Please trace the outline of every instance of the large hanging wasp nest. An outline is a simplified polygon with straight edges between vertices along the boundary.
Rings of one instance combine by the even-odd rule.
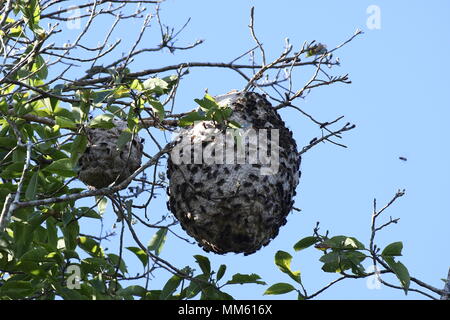
[[[136,170],[140,167],[142,155],[143,146],[137,134],[122,148],[118,148],[118,139],[121,133],[128,127],[125,121],[113,121],[115,126],[111,129],[95,128],[86,128],[86,133],[88,142],[85,150],[78,162],[79,171],[78,178],[86,184],[91,187],[99,189],[107,186],[114,182],[118,184],[125,180]]]
[[[192,125],[181,131],[176,140],[168,161],[169,195],[168,207],[176,216],[184,230],[195,239],[204,250],[222,254],[229,252],[251,254],[268,244],[278,233],[280,227],[286,223],[286,218],[293,206],[293,200],[299,180],[301,159],[297,152],[296,143],[291,133],[277,112],[263,95],[251,92],[222,95],[216,98],[217,104],[230,107],[233,111],[229,119],[240,124],[242,132],[263,132],[267,137],[267,143],[259,144],[244,134],[238,140],[239,134],[232,136],[223,134],[225,130],[222,125],[211,121],[203,121]],[[245,161],[233,155],[233,162],[228,159],[227,147],[231,140],[234,144],[233,149],[236,154],[239,146],[245,146]],[[272,163],[261,161],[264,154],[278,154],[278,158],[271,159]],[[195,148],[203,153],[203,159],[195,159]],[[272,142],[277,132],[279,140]],[[256,149],[258,155],[257,160],[253,157]],[[279,129],[277,130],[259,130],[257,129]],[[224,150],[223,155],[218,150]]]

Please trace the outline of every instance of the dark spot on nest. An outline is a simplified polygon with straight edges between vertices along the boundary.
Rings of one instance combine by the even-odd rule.
[[[196,174],[197,173],[199,169],[198,166],[193,166],[191,170],[192,175],[193,174]]]
[[[202,168],[202,173],[207,173],[211,171],[211,167],[210,166],[206,166]]]
[[[211,191],[205,191],[203,194],[206,199],[210,199],[211,197]]]
[[[243,186],[246,188],[248,188],[252,186],[252,183],[250,182],[244,182]]]
[[[242,206],[242,204],[238,203],[232,205],[233,209],[236,209],[234,210],[241,208]]]
[[[262,203],[263,202],[266,200],[266,196],[262,194],[257,194],[257,197],[255,198],[259,199]]]
[[[195,189],[203,187],[203,183],[199,182],[195,183],[194,184],[194,188],[197,188]]]
[[[249,176],[247,176],[251,179],[250,180],[254,181],[258,181],[259,179],[259,177],[253,174],[249,174]]]
[[[222,179],[218,181],[217,184],[218,186],[222,186],[225,182],[225,179]]]
[[[269,224],[273,222],[275,219],[274,217],[269,217],[265,219],[265,222]]]

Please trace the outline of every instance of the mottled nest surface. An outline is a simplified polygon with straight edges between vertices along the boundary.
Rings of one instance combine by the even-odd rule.
[[[244,163],[229,164],[225,159],[222,164],[214,163],[210,164],[180,163],[173,162],[173,154],[169,157],[167,174],[170,180],[168,207],[177,218],[185,231],[196,240],[204,250],[222,254],[230,252],[249,254],[253,253],[269,243],[278,233],[280,227],[286,223],[286,218],[292,209],[294,198],[299,180],[301,159],[297,152],[297,147],[291,131],[286,127],[280,116],[263,95],[249,92],[223,95],[215,98],[219,105],[228,105],[233,111],[230,119],[240,124],[242,128],[265,129],[279,129],[279,144],[269,146],[279,151],[278,170],[272,174],[263,174],[261,169],[269,165],[258,163],[249,163],[248,157]],[[219,133],[225,131],[208,121],[195,124],[182,131],[175,142],[178,147],[185,143],[200,142],[203,149],[213,149],[215,144],[223,144],[223,140],[214,136],[211,132]]]
[[[118,148],[118,139],[120,135],[127,127],[126,123],[122,121],[114,121],[115,127],[110,129],[96,128],[86,128],[86,132],[88,143],[84,153],[80,158],[78,162],[79,171],[78,178],[90,187],[98,189],[106,187],[115,181],[117,185],[126,179],[136,170],[140,167],[142,155],[143,146],[137,135],[121,149]]]

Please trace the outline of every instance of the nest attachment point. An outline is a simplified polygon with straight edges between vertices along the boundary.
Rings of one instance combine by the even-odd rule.
[[[297,147],[291,131],[286,127],[280,116],[264,96],[253,92],[222,95],[215,98],[219,105],[226,105],[233,110],[229,119],[241,124],[241,128],[252,129],[277,129],[279,138],[276,145],[270,144],[269,150],[278,151],[277,170],[269,174],[263,168],[270,166],[259,161],[253,164],[248,159],[251,141],[245,151],[247,157],[244,163],[236,158],[232,164],[229,160],[213,163],[199,162],[194,159],[194,145],[201,145],[203,156],[210,150],[221,150],[214,148],[223,143],[223,139],[218,138],[225,129],[211,121],[204,121],[183,129],[175,140],[175,146],[169,158],[167,175],[170,180],[168,192],[169,196],[168,207],[178,220],[185,231],[194,238],[204,250],[222,254],[230,252],[249,254],[253,253],[269,243],[278,234],[280,227],[286,223],[286,218],[292,209],[300,174],[301,159],[297,151]],[[175,161],[174,154],[175,148],[181,154],[191,148],[190,163]],[[260,152],[260,145],[256,144],[253,150]],[[211,155],[215,156],[215,151],[211,151]],[[189,148],[183,144],[190,144]]]

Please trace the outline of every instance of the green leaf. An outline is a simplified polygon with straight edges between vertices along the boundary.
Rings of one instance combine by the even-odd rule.
[[[54,249],[58,248],[57,247],[58,238],[57,229],[56,225],[55,220],[53,217],[49,217],[46,221],[47,237],[47,243]]]
[[[200,292],[202,288],[201,285],[194,281],[191,281],[190,285],[185,289],[185,298],[187,299],[191,299],[198,295]]]
[[[207,286],[202,289],[202,294],[200,299],[203,300],[234,300],[232,296],[224,292],[223,292],[216,288],[212,286]]]
[[[231,280],[230,280],[225,284],[238,284],[251,283],[265,285],[267,284],[265,282],[260,280],[261,278],[259,275],[255,274],[244,274],[236,273],[238,274],[234,274]]]
[[[117,117],[121,119],[127,118],[126,117],[126,113],[119,107],[115,105],[108,105],[106,108],[107,110]]]
[[[321,240],[314,236],[309,236],[300,240],[294,245],[294,249],[295,251],[299,251],[307,248],[317,243],[317,242]]]
[[[12,299],[22,299],[32,294],[35,290],[31,282],[30,281],[16,280],[14,278],[7,280],[9,281],[4,282],[2,286],[0,288],[0,297],[2,296],[6,296]]]
[[[81,268],[82,274],[89,273],[95,275],[99,273],[110,273],[115,272],[115,267],[102,257],[103,258],[95,257],[88,257],[90,258],[83,259],[81,262]]]
[[[276,283],[268,288],[264,293],[264,295],[276,295],[288,293],[297,289],[290,284],[286,283]]]
[[[136,247],[126,247],[126,249],[127,249],[135,254],[139,260],[140,260],[144,267],[146,267],[148,262],[148,256],[146,252],[140,248]]]
[[[349,249],[356,249],[361,250],[365,249],[365,246],[359,241],[356,238],[352,237],[348,237],[344,240],[343,244],[344,248]]]
[[[409,289],[410,283],[410,275],[408,270],[400,261],[396,262],[393,257],[389,256],[384,256],[383,258],[384,260],[395,274],[399,280],[404,290],[405,294],[407,294]]]
[[[298,291],[298,295],[297,300],[305,300],[305,296],[299,292]]]
[[[81,154],[85,151],[87,144],[87,137],[84,135],[78,135],[74,140],[71,146],[71,156],[70,158],[72,166],[75,166]]]
[[[93,103],[96,104],[101,103],[110,96],[114,94],[115,90],[113,89],[109,89],[105,90],[102,90],[94,93]]]
[[[39,171],[35,171],[37,172],[34,172],[30,180],[26,189],[25,198],[28,200],[34,200],[36,196],[37,186],[38,188],[39,175]]]
[[[203,273],[204,274],[209,276],[211,273],[211,267],[209,259],[207,257],[200,255],[194,255],[194,259],[195,258],[197,263],[200,267]]]
[[[171,75],[169,76],[163,77],[162,80],[163,80],[169,84],[169,86],[173,86],[177,81],[178,80],[178,76],[176,75]]]
[[[90,127],[95,128],[111,129],[111,128],[115,127],[115,126],[112,121],[114,119],[114,115],[110,114],[101,114],[92,119],[89,124]]]
[[[394,242],[385,247],[385,248],[382,252],[382,256],[400,256],[403,254],[401,254],[403,247],[403,246],[402,242]]]
[[[147,247],[149,251],[154,251],[155,255],[159,256],[165,243],[166,242],[168,229],[166,228],[160,228],[155,234],[150,241]]]
[[[127,143],[131,141],[133,135],[129,128],[123,130],[119,136],[117,140],[117,145],[120,151],[121,150],[125,147],[125,146]]]
[[[9,37],[22,37],[24,36],[22,27],[19,25],[15,26],[17,27],[9,27],[7,31]],[[7,17],[6,20],[7,23],[12,25],[16,22],[14,19]],[[0,30],[0,36],[2,36],[2,38],[5,34],[6,33],[2,30]],[[1,14],[0,17],[1,18],[2,18]]]
[[[201,108],[205,111],[213,110],[215,109],[219,109],[220,107],[212,96],[208,94],[205,94],[204,98],[200,100],[201,99],[194,99],[195,102],[200,105]]]
[[[61,287],[61,289],[57,291],[57,294],[62,296],[64,300],[87,300],[87,297],[84,296],[76,290],[74,289],[69,289],[66,287]]]
[[[70,210],[65,210],[63,213],[62,220],[64,228],[65,227],[73,220],[74,216],[74,211]]]
[[[102,217],[94,210],[88,207],[79,207],[74,210],[75,212],[75,216],[78,217],[84,217],[96,219],[101,219]]]
[[[37,248],[32,248],[32,249],[23,254],[20,260],[21,262],[23,261],[27,261],[40,262],[45,261],[45,257],[48,253],[49,252],[45,249],[41,247],[35,247]]]
[[[137,285],[132,285],[125,288],[117,290],[117,295],[122,296],[135,296],[144,297],[146,294],[146,289],[141,286]]]
[[[78,237],[78,243],[79,247],[85,251],[90,255],[94,257],[103,257],[104,255],[103,251],[98,242],[90,237],[89,237],[82,236]]]
[[[219,281],[224,275],[226,271],[227,266],[223,264],[221,265],[220,266],[216,275],[216,280]]]
[[[354,237],[340,236],[335,236],[331,238],[326,240],[321,243],[321,247],[329,248],[334,249],[346,249],[361,250],[365,249],[365,246],[359,241],[355,238]]]
[[[170,298],[178,287],[183,279],[180,277],[176,275],[173,275],[168,281],[163,288],[160,295],[160,299],[162,300],[166,300]]]
[[[36,72],[36,75],[38,78],[43,80],[47,78],[48,74],[48,69],[46,64],[45,61],[41,55],[37,55],[39,56],[36,56],[34,63],[32,67],[32,72]]]
[[[0,146],[8,148],[12,148],[16,146],[17,144],[17,139],[12,137],[0,137]]]
[[[143,82],[142,85],[144,89],[156,94],[157,95],[161,95],[165,93],[168,88],[169,87],[167,82],[161,79],[157,78],[150,78]]]
[[[204,285],[197,281],[192,281],[191,279],[189,286],[184,290],[185,292],[185,298],[188,299],[194,298],[200,292],[204,286]],[[202,274],[195,277],[193,278],[200,280],[206,281],[208,280],[208,276]]]
[[[15,162],[9,165],[0,172],[0,177],[6,179],[11,179],[20,177],[22,174],[24,163],[22,162],[16,162],[15,160]]]
[[[179,124],[182,128],[183,127],[191,125],[196,121],[202,121],[206,119],[204,115],[202,115],[198,112],[196,111],[192,111],[194,112],[191,112],[181,118],[180,117]]]
[[[275,263],[282,272],[287,274],[288,275],[295,281],[301,284],[301,280],[300,271],[295,271],[295,272],[291,270],[291,266],[292,256],[288,253],[284,251],[278,251],[275,256]]]
[[[138,79],[134,79],[130,85],[130,89],[135,90],[143,91],[143,87],[141,83]]]
[[[44,168],[42,170],[47,172],[56,174],[65,177],[72,177],[76,175],[76,173],[73,168],[71,160],[72,159],[66,158],[58,160],[57,160],[51,163],[51,164]]]
[[[22,12],[23,13],[25,22],[29,25],[30,29],[34,30],[34,29],[38,27],[38,24],[40,20],[40,8],[39,1],[35,0],[29,0],[24,3],[20,3],[19,7]]]
[[[65,245],[66,249],[70,250],[74,250],[77,246],[77,238],[79,234],[79,228],[78,221],[72,221],[72,222],[68,224],[65,228],[62,228],[62,233],[63,231]]]
[[[66,259],[75,259],[80,260],[80,258],[77,252],[73,250],[69,250],[65,249],[63,252],[65,260]],[[61,240],[64,244],[64,239],[60,239]],[[59,243],[58,245],[58,247],[60,247]],[[58,241],[59,242],[60,244],[60,241]]]
[[[63,108],[59,106],[55,106],[53,113],[55,116],[59,116],[64,117],[70,119],[74,119],[75,117],[73,113],[67,109]]]
[[[77,127],[76,123],[72,120],[68,118],[61,116],[56,116],[55,118],[56,124],[60,126],[62,128],[72,129],[76,129]]]
[[[227,126],[233,129],[237,129],[241,128],[241,126],[238,122],[231,120],[232,121],[228,121],[227,125],[229,125]]]
[[[108,201],[107,197],[101,196],[102,197],[96,196],[96,201],[99,214],[102,216],[106,210],[108,202]]]
[[[323,255],[319,260],[324,263],[322,270],[326,272],[341,272],[346,270],[351,269],[357,274],[360,273],[361,268],[360,263],[367,257],[362,252],[351,250],[353,251],[333,251]]]
[[[148,102],[152,107],[152,108],[154,111],[158,116],[160,120],[163,120],[165,117],[165,112],[164,107],[161,102],[155,99],[150,98],[149,97]]]
[[[108,257],[115,266],[119,265],[119,269],[123,274],[127,273],[127,268],[125,263],[122,257],[121,259],[118,255],[111,253],[106,255],[108,256]],[[119,262],[120,260],[120,264]]]
[[[160,300],[161,290],[151,290],[147,291],[145,296],[145,300]]]

